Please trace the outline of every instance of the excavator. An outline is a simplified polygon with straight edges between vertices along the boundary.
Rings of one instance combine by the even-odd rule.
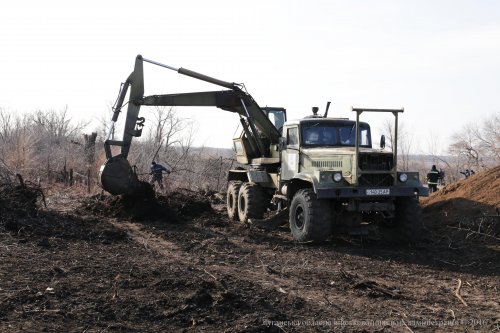
[[[127,112],[122,140],[113,140],[110,135],[104,143],[106,161],[100,170],[100,181],[103,189],[114,195],[135,195],[141,191],[141,183],[128,160],[128,154],[133,138],[141,136],[145,120],[139,113],[141,106],[195,106],[214,107],[238,114],[242,129],[240,135],[232,140],[237,161],[246,168],[236,168],[228,171],[227,213],[230,220],[245,222],[262,218],[269,210],[279,214],[288,213],[290,229],[295,240],[303,242],[313,241],[320,242],[326,240],[338,224],[356,228],[368,223],[383,222],[392,226],[405,240],[416,241],[422,233],[422,213],[418,197],[428,195],[428,189],[422,186],[418,172],[402,171],[397,168],[397,140],[393,143],[392,152],[385,151],[385,136],[381,137],[380,148],[373,148],[369,124],[360,121],[360,115],[367,112],[392,113],[395,118],[396,139],[397,135],[398,116],[405,109],[352,108],[356,115],[356,120],[328,117],[329,102],[323,115],[318,115],[318,107],[313,107],[313,114],[302,119],[287,121],[286,110],[282,107],[260,107],[242,84],[220,80],[188,69],[169,66],[137,55],[134,70],[122,85],[113,110],[111,129],[116,124],[128,92]],[[156,65],[227,89],[221,90],[144,96],[144,63]],[[112,155],[112,146],[120,146],[120,153]]]
[[[110,128],[114,128],[123,107],[124,101],[130,86],[130,92],[123,135],[123,139],[118,141],[108,138],[104,144],[106,161],[100,170],[100,181],[103,189],[114,195],[132,195],[140,188],[139,179],[127,159],[133,137],[141,137],[145,119],[139,116],[140,106],[213,106],[239,115],[243,131],[239,139],[235,139],[235,144],[241,150],[244,146],[246,150],[245,158],[237,160],[245,164],[256,165],[266,168],[277,169],[279,161],[277,147],[281,135],[278,129],[282,127],[286,119],[286,110],[282,108],[265,107],[261,108],[250,95],[246,92],[243,84],[231,83],[220,80],[183,68],[176,68],[150,60],[137,55],[134,70],[122,85],[117,100],[113,109],[112,124]],[[228,90],[176,94],[156,95],[144,97],[144,81],[143,66],[144,62],[160,66],[194,78],[228,88]],[[120,153],[113,157],[111,146],[120,146]]]

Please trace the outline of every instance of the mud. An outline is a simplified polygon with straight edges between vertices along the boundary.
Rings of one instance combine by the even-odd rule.
[[[195,217],[212,211],[210,200],[205,196],[199,193],[181,189],[170,193],[166,195],[150,192],[151,188],[145,188],[144,195],[126,196],[111,196],[103,194],[99,194],[82,200],[76,212],[82,215],[91,214],[103,217],[112,217],[140,221],[162,220],[163,223],[175,222],[187,218]]]
[[[324,244],[296,244],[285,226],[267,230],[228,221],[223,204],[212,200],[205,194],[180,191],[139,203],[128,198],[113,198],[108,196],[80,197],[54,193],[47,198],[48,208],[38,209],[36,216],[26,215],[18,218],[8,227],[0,224],[0,331],[17,332],[362,332],[436,332],[493,331],[500,326],[499,305],[500,246],[495,233],[482,229],[480,235],[461,230],[465,220],[486,219],[495,209],[494,198],[480,199],[467,194],[490,190],[473,184],[474,179],[469,179],[463,184],[472,188],[459,195],[453,190],[438,193],[423,201],[426,233],[420,244],[397,244],[376,235],[372,237],[337,235]],[[466,205],[459,201],[451,206],[450,200],[466,200]],[[461,287],[458,293],[466,305],[456,296],[459,280]],[[477,224],[469,224],[470,230],[476,230]]]

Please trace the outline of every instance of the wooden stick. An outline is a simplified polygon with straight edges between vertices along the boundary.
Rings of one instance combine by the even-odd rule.
[[[462,282],[459,278],[458,280],[458,285],[456,290],[454,294],[466,307],[468,306],[464,299],[460,296],[460,291],[462,284]]]
[[[414,333],[414,331],[406,324],[404,320],[402,320],[403,325],[410,331],[408,332]]]
[[[217,278],[212,274],[205,269],[203,269],[204,272],[209,275],[217,281]]]
[[[472,230],[467,228],[455,227],[451,226],[447,226],[448,228],[455,229],[463,231],[466,231],[472,234],[476,234],[492,238],[500,241],[500,238],[496,237],[495,236],[480,232]]]

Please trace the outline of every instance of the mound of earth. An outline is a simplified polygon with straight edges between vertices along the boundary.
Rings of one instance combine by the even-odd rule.
[[[24,182],[19,175],[19,184],[15,184],[11,182],[4,182],[0,183],[0,222],[5,223],[22,217],[33,216],[37,214],[38,208],[37,202],[39,198],[43,197],[43,192],[39,187],[32,184]]]
[[[428,197],[421,200],[424,210],[424,218],[427,227],[438,227],[443,225],[456,226],[469,230],[473,230],[490,235],[497,236],[500,232],[500,225],[499,221],[500,209],[500,165],[494,168],[477,174],[468,178],[446,186],[444,188]]]
[[[208,198],[199,193],[182,189],[180,189],[165,195],[152,192],[144,191],[144,193],[133,196],[115,196],[100,194],[84,199],[77,210],[80,214],[91,214],[100,216],[126,218],[132,220],[142,221],[160,219],[167,222],[174,222],[183,217],[195,217],[212,212],[212,207]]]
[[[500,208],[500,166],[474,175],[470,177],[446,186],[442,189],[432,195],[428,198],[422,200],[422,203],[427,206],[435,203],[453,199],[462,198],[494,207]]]

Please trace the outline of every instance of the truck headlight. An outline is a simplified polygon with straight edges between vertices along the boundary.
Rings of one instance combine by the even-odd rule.
[[[337,172],[333,174],[333,180],[336,182],[340,182],[342,179],[342,174],[339,172]]]
[[[408,177],[406,173],[402,173],[400,174],[399,175],[399,180],[404,183],[408,180]]]

